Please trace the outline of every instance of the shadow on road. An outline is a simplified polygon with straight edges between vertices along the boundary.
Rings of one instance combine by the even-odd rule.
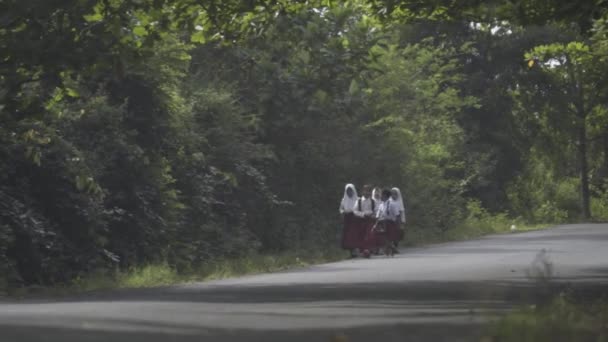
[[[461,325],[451,325],[438,329],[433,325],[390,325],[359,328],[351,328],[345,331],[338,329],[322,329],[283,331],[236,330],[194,329],[177,332],[152,332],[130,331],[115,332],[92,329],[79,329],[5,326],[0,323],[3,341],[19,342],[26,341],[39,341],[41,336],[45,336],[45,341],[77,342],[153,342],[158,341],[181,342],[199,342],[203,341],[234,342],[238,341],[259,342],[287,341],[292,342],[365,342],[376,341],[381,337],[382,342],[403,341],[413,342],[420,341],[448,342],[476,341],[483,331],[479,326]]]
[[[543,286],[530,282],[410,282],[403,284],[311,284],[272,286],[215,286],[192,285],[159,289],[129,290],[100,293],[49,303],[68,310],[57,313],[66,316],[55,324],[52,319],[41,324],[35,318],[19,321],[13,315],[10,322],[0,319],[1,341],[38,341],[41,336],[46,336],[45,341],[110,341],[114,342],[131,341],[291,341],[370,341],[382,336],[382,341],[469,341],[478,339],[482,334],[484,320],[519,304],[531,303],[563,291],[596,298],[599,293],[605,293],[605,286],[585,284],[550,283]],[[140,304],[140,312],[157,309],[163,311],[163,317],[186,312],[186,316],[177,316],[173,322],[157,321],[155,316],[133,315],[117,312],[117,317],[106,316],[102,319],[95,315],[73,316],[70,322],[70,309],[62,305],[89,305],[93,311],[96,306]],[[224,321],[251,322],[231,328],[221,326]],[[284,327],[276,326],[289,321],[305,322],[302,326]],[[362,318],[368,319],[367,323],[353,326],[343,323]],[[347,339],[332,339],[341,334],[346,334]],[[217,325],[205,317],[216,317]],[[29,302],[34,309],[39,306],[34,302]],[[608,268],[600,270],[608,275]]]
[[[428,248],[410,249],[394,259],[386,259],[373,266],[363,260],[318,266],[271,275],[216,282],[191,284],[151,289],[128,289],[87,293],[61,298],[42,298],[0,303],[0,341],[23,342],[46,340],[54,342],[89,341],[96,342],[153,341],[328,341],[332,342],[373,341],[478,341],[485,322],[514,306],[547,302],[557,294],[566,292],[575,297],[593,300],[605,294],[608,281],[608,267],[588,259],[573,259],[564,253],[571,245],[576,245],[572,256],[580,255],[589,248],[574,242],[578,240],[607,241],[608,235],[593,227],[585,234],[566,229],[556,234],[533,234],[496,236],[482,244],[474,241]],[[495,262],[500,271],[483,273],[486,265],[481,262],[471,265],[471,261]],[[557,262],[564,262],[564,272],[556,272],[551,253],[558,253]],[[442,278],[429,271],[452,272],[441,281],[419,280]],[[481,271],[471,278],[468,267],[478,267]],[[522,270],[528,257],[532,263],[526,273]],[[456,256],[462,259],[457,263],[449,262]],[[429,266],[422,271],[424,258]],[[476,281],[457,281],[453,279],[474,279]],[[391,278],[392,272],[405,272]],[[599,250],[592,243],[590,250]],[[411,277],[418,272],[418,278]]]
[[[470,300],[483,301],[502,301],[512,303],[530,303],[541,293],[545,294],[548,290],[553,294],[565,291],[594,295],[605,290],[608,279],[608,268],[590,270],[598,275],[585,277],[589,282],[571,283],[569,278],[554,277],[550,283],[540,286],[533,281],[442,282],[430,281],[415,281],[400,283],[313,284],[255,285],[213,285],[197,284],[145,289],[127,289],[86,293],[58,299],[32,299],[25,301],[12,301],[4,303],[91,302],[98,301],[160,301],[226,303],[271,303],[294,302],[335,301],[406,301],[466,301]]]

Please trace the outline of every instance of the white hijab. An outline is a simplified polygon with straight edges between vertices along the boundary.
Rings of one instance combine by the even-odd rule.
[[[405,210],[403,198],[401,192],[399,188],[395,187],[390,190],[397,192],[398,196],[398,199],[394,201],[396,202],[398,207],[403,214],[401,218],[404,223],[405,221]]]
[[[379,193],[379,189],[375,188],[374,188],[372,192],[372,199],[376,200],[376,195],[378,191]]]
[[[356,189],[354,185],[349,183],[345,187],[345,188],[341,204],[341,208],[348,211],[353,211],[355,206],[358,199],[358,197]],[[347,189],[351,188],[353,192],[353,196],[349,197],[347,194]]]

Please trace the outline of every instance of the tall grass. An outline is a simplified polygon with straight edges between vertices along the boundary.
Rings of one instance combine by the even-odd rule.
[[[512,218],[506,213],[493,214],[484,209],[478,201],[470,201],[467,206],[466,217],[454,226],[444,230],[434,229],[406,229],[406,244],[411,245],[420,245],[432,243],[464,240],[478,238],[486,235],[519,232],[535,230],[546,228],[550,224],[528,224],[521,218]]]
[[[547,305],[537,306],[531,306],[514,311],[498,321],[493,323],[488,327],[486,335],[482,340],[489,342],[497,341],[506,342],[541,342],[545,341],[549,342],[608,341],[608,302],[599,298],[595,303],[585,303],[574,300],[564,295],[560,295]]]
[[[236,258],[212,260],[181,272],[167,263],[161,263],[132,268],[125,270],[106,270],[97,272],[82,278],[77,279],[70,284],[49,289],[11,289],[11,294],[15,296],[27,295],[40,290],[59,294],[90,291],[104,289],[155,287],[181,283],[212,280],[239,276],[248,274],[273,272],[322,263],[336,261],[345,259],[348,253],[335,248],[311,251],[294,251],[276,254],[253,254]],[[525,225],[521,219],[511,219],[505,213],[495,214],[487,212],[477,201],[473,201],[468,204],[466,217],[454,227],[444,231],[437,229],[430,229],[426,230],[406,227],[406,233],[403,245],[414,246],[442,242],[463,240],[475,238],[490,234],[505,233],[512,232],[511,227],[515,224],[517,232],[543,228],[548,225]]]
[[[73,283],[62,288],[57,288],[56,292],[62,293],[90,291],[105,289],[158,287],[173,284],[220,279],[250,274],[275,272],[327,262],[337,261],[345,258],[346,252],[336,249],[328,249],[311,252],[291,252],[271,255],[257,254],[231,259],[220,259],[208,262],[197,267],[192,268],[186,272],[178,273],[175,268],[166,263],[156,264],[133,268],[123,271],[112,271],[98,272],[88,277],[76,279]]]
[[[601,222],[608,222],[608,194],[604,193],[600,196],[591,198],[591,213],[594,220]]]

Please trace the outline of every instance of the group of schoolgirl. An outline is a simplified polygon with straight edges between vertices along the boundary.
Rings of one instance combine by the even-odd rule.
[[[398,243],[403,237],[403,231],[401,225],[406,222],[404,202],[400,190],[396,188],[382,190],[365,185],[362,190],[361,197],[358,196],[356,188],[353,184],[346,184],[339,211],[343,217],[342,248],[350,251],[352,258],[361,255],[368,258],[373,254],[378,255],[382,250],[386,256],[392,256],[398,252]]]

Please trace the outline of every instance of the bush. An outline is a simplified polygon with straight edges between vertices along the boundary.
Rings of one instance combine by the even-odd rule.
[[[608,221],[608,191],[602,192],[596,191],[596,196],[591,198],[591,212],[592,216],[595,220],[602,221]]]
[[[476,200],[470,200],[467,204],[465,214],[465,218],[460,221],[452,222],[454,224],[453,228],[443,229],[432,229],[407,226],[405,242],[408,245],[415,245],[438,242],[462,240],[480,237],[485,235],[511,232],[511,228],[514,224],[517,231],[525,231],[546,228],[546,224],[528,224],[525,219],[521,217],[512,218],[506,213],[493,214],[482,207],[480,201]]]
[[[534,222],[555,223],[560,223],[567,222],[568,218],[568,211],[564,209],[560,209],[555,202],[547,201],[541,205],[533,211]]]
[[[451,240],[456,239],[463,239],[482,236],[483,235],[509,231],[511,225],[515,223],[514,220],[510,219],[506,213],[492,214],[482,207],[480,201],[472,200],[467,203],[466,211],[467,215],[464,220],[453,229],[445,231],[447,238]]]
[[[11,281],[11,276],[14,272],[12,262],[7,256],[7,252],[9,247],[12,243],[13,239],[11,229],[6,225],[0,223],[0,295],[5,292],[8,288]]]
[[[536,159],[531,159],[524,173],[510,184],[507,192],[511,205],[511,211],[519,214],[529,221],[535,223],[547,223],[556,224],[574,221],[579,217],[581,212],[579,188],[579,180],[575,177],[558,177],[555,170],[548,166],[540,155]]]

